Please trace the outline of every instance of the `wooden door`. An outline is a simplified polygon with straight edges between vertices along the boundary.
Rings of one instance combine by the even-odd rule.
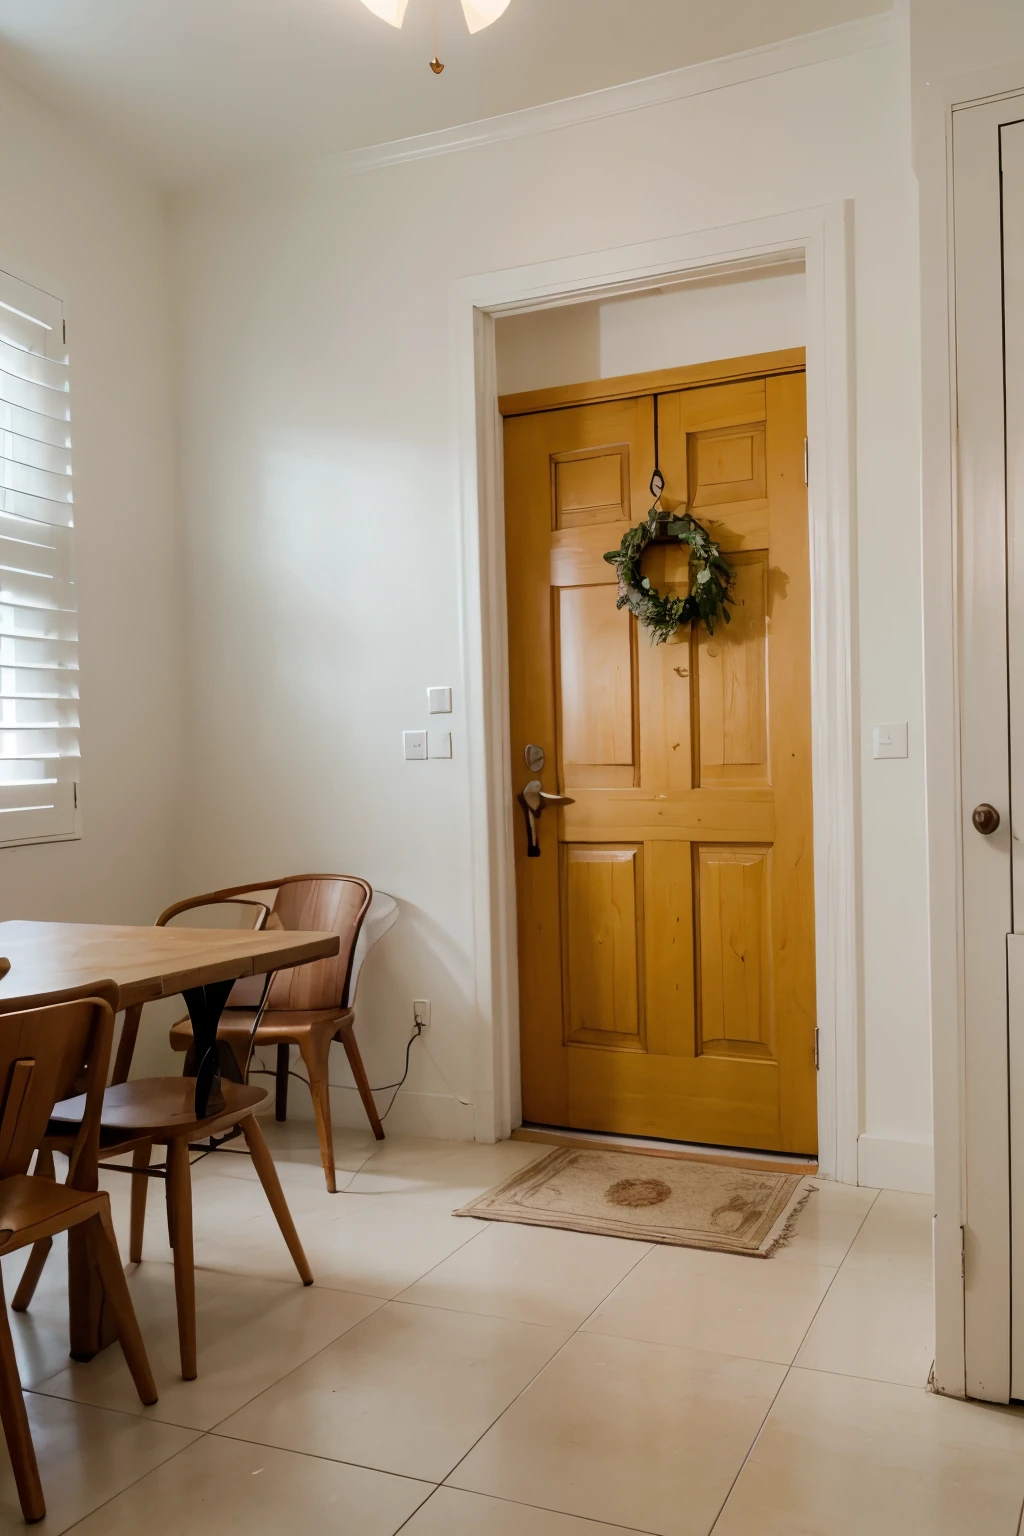
[[[538,1123],[737,1146],[812,1153],[816,1150],[815,1013],[810,728],[809,579],[804,472],[804,375],[793,373],[509,417],[504,425],[512,767],[515,790],[534,777],[576,803],[540,816],[540,857],[528,858],[525,825],[517,808],[516,853],[524,1120]],[[738,570],[732,624],[678,633],[673,643],[654,647],[625,610],[617,610],[614,572],[602,557],[649,511],[656,424],[667,508],[686,503],[719,540]],[[656,545],[644,568],[657,587],[686,593],[686,553]],[[547,756],[539,776],[526,765],[531,744]]]

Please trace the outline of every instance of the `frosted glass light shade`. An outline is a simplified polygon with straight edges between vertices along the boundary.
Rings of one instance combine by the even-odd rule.
[[[462,0],[462,5],[470,32],[474,33],[488,26],[498,19],[508,7],[510,0]]]
[[[363,0],[364,5],[376,15],[396,28],[401,28],[409,0]]]
[[[474,33],[486,27],[498,19],[508,7],[510,0],[461,0],[469,31]],[[376,15],[396,28],[401,28],[409,0],[363,0],[363,4]]]

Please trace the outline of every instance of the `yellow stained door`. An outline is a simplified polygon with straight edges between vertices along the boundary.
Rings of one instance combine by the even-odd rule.
[[[816,1150],[815,995],[811,781],[809,568],[803,458],[805,423],[804,374],[791,373],[510,417],[505,422],[506,529],[513,785],[518,792],[532,778],[575,803],[546,809],[538,821],[540,856],[528,857],[524,817],[515,813],[523,1117],[537,1123],[809,1154]],[[731,625],[681,631],[672,643],[654,647],[625,610],[617,610],[614,571],[602,558],[649,509],[656,433],[666,508],[688,505],[727,551],[737,573]],[[659,589],[687,590],[687,552],[657,544],[647,553],[645,571]],[[541,747],[547,761],[539,774],[527,765],[527,747]]]

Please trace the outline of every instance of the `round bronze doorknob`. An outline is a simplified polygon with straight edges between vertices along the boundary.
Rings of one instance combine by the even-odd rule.
[[[972,814],[972,821],[976,830],[982,834],[988,836],[995,832],[1000,824],[1000,814],[991,804],[982,803],[975,808]]]

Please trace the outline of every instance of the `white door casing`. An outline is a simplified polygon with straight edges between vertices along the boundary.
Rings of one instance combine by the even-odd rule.
[[[477,1026],[474,1075],[477,1140],[501,1138],[519,1123],[519,1052],[512,838],[514,802],[508,764],[508,697],[500,420],[497,407],[494,316],[631,292],[690,278],[803,258],[807,285],[807,354],[812,613],[812,704],[817,1002],[820,1042],[819,1165],[822,1176],[856,1184],[859,1127],[861,981],[858,958],[852,555],[853,422],[851,204],[838,203],[457,280],[451,287],[452,393],[458,429],[460,609],[469,766]]]

